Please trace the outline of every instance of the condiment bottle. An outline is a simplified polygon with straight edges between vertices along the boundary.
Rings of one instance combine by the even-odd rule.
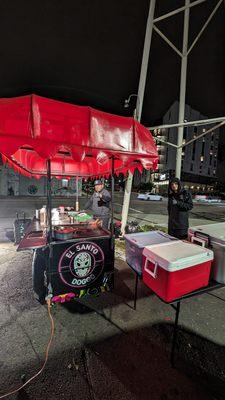
[[[40,211],[40,222],[42,225],[46,225],[47,219],[47,213],[46,206],[43,206]]]

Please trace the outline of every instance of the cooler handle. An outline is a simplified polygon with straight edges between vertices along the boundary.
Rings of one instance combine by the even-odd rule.
[[[151,261],[154,265],[154,271],[151,271],[151,270],[147,268],[148,264],[150,261],[150,260],[146,258],[144,267],[145,271],[149,274],[155,279],[156,279],[157,270],[158,266],[158,263],[157,262],[153,262]]]
[[[205,247],[206,242],[204,240],[194,236],[191,236],[191,243],[195,244],[193,243],[197,242],[203,246],[201,247]]]
[[[208,247],[206,248],[210,247],[210,236],[207,234],[201,231],[195,231],[194,234],[195,237],[199,239],[203,239],[201,240],[205,241],[205,247]]]

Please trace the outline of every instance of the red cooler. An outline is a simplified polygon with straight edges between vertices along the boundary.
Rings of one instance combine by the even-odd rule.
[[[143,253],[143,260],[144,264],[143,273],[143,281],[147,286],[166,302],[170,302],[182,296],[200,288],[208,285],[212,260],[213,260],[213,253],[212,251],[190,243],[181,241],[178,241],[145,247]]]

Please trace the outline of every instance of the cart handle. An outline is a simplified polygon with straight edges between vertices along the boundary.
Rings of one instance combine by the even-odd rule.
[[[206,242],[206,241],[202,239],[195,236],[191,236],[191,243],[193,243],[193,244],[197,242],[198,243],[203,247],[205,248]]]
[[[144,268],[145,271],[155,279],[156,279],[158,266],[158,263],[148,259],[149,258],[146,258]],[[151,262],[153,265],[154,263],[154,270],[152,271],[148,268],[148,264]]]

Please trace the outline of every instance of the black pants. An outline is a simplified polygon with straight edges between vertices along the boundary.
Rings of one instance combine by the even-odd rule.
[[[173,229],[169,227],[168,230],[168,234],[181,240],[186,240],[188,237],[188,232],[187,230]]]

